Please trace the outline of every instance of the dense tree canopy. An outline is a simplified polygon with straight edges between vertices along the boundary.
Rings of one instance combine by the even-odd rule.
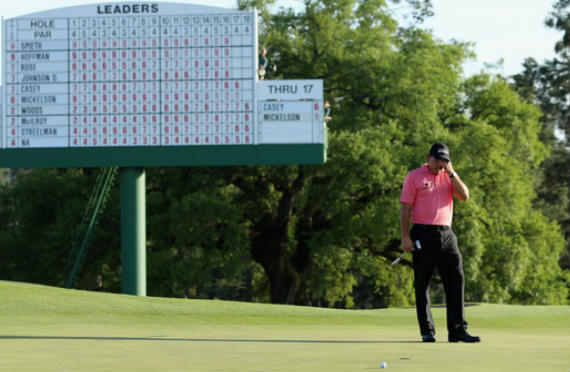
[[[549,218],[559,223],[566,240],[566,249],[560,261],[561,266],[566,269],[570,269],[570,141],[570,108],[567,97],[570,93],[568,82],[570,75],[570,2],[566,0],[560,0],[553,4],[553,9],[545,21],[547,26],[562,32],[562,38],[554,47],[557,56],[540,64],[532,57],[527,58],[523,65],[523,71],[513,77],[515,89],[520,93],[523,98],[540,106],[543,114],[540,120],[542,124],[541,139],[551,150],[550,155],[542,165],[542,178],[537,189],[538,197],[535,201],[535,205]],[[559,136],[555,135],[558,130]]]
[[[384,0],[308,0],[301,14],[284,8],[272,15],[264,1],[240,3],[242,7],[256,6],[262,14],[260,46],[267,47],[270,67],[266,79],[321,78],[325,83],[325,96],[332,104],[332,118],[328,123],[328,162],[321,166],[258,166],[203,168],[155,168],[147,170],[148,294],[153,295],[235,299],[281,303],[364,308],[405,305],[413,303],[413,275],[408,262],[391,268],[389,264],[400,252],[399,199],[402,182],[409,171],[422,165],[432,142],[445,141],[451,148],[454,166],[471,189],[471,200],[466,203],[456,201],[454,225],[464,257],[467,301],[480,301],[554,304],[567,302],[569,275],[557,264],[565,244],[559,225],[536,203],[543,175],[541,165],[550,158],[551,147],[541,136],[545,125],[538,107],[522,98],[503,79],[482,73],[467,79],[461,76],[461,64],[471,54],[466,45],[439,42],[418,23],[404,28],[398,25]],[[1,278],[57,284],[61,278],[60,263],[65,261],[72,226],[77,222],[94,172],[89,170],[34,170],[20,177],[15,184],[0,189],[0,263],[6,268]],[[90,288],[98,275],[103,275],[104,289],[119,291],[119,234],[116,190],[96,232],[78,287]],[[419,17],[429,15],[429,1],[414,1]]]

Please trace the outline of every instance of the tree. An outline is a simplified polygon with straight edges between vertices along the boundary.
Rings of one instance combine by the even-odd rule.
[[[532,106],[523,104],[507,85],[479,76],[461,87],[458,75],[460,63],[467,53],[465,46],[438,44],[428,34],[416,28],[395,29],[381,6],[365,7],[371,3],[325,3],[317,1],[307,4],[305,13],[282,12],[271,19],[272,25],[263,39],[278,67],[275,78],[321,77],[326,79],[326,92],[336,105],[330,127],[330,162],[317,171],[301,167],[279,170],[279,178],[289,174],[287,181],[280,179],[276,187],[271,172],[260,177],[268,188],[280,191],[286,198],[272,204],[277,207],[259,219],[267,224],[261,226],[253,256],[264,268],[271,281],[272,302],[341,304],[351,306],[354,297],[375,298],[365,294],[369,281],[375,281],[377,290],[386,266],[371,264],[381,258],[386,262],[399,248],[397,205],[401,182],[407,170],[420,163],[426,140],[445,139],[456,145],[466,161],[494,144],[503,150],[490,153],[484,164],[504,170],[502,178],[490,174],[490,180],[472,176],[473,187],[481,189],[482,202],[468,204],[463,210],[477,222],[464,223],[458,229],[469,238],[466,257],[468,273],[493,275],[493,286],[481,275],[469,292],[472,299],[503,301],[522,300],[522,283],[526,280],[529,268],[525,263],[533,254],[519,225],[527,225],[537,179],[532,175],[548,152],[536,136],[541,131],[538,112]],[[560,294],[567,280],[561,270],[555,269],[548,276],[548,283],[557,283],[539,297],[524,300],[538,302],[553,298],[563,302],[566,296]],[[517,249],[511,249],[508,265],[494,259],[502,252],[501,238],[506,243],[516,243]],[[517,219],[508,218],[512,204],[520,208]],[[386,296],[373,305],[386,305],[397,303]],[[485,172],[485,165],[472,168],[473,176]],[[556,258],[560,247],[550,237]],[[544,217],[532,214],[546,228]],[[482,207],[493,212],[482,217]],[[293,194],[308,205],[297,204]],[[556,225],[548,229],[556,236]],[[496,202],[505,207],[497,211]]]
[[[1,226],[0,233],[2,272],[2,277],[6,279],[44,283],[54,285],[60,285],[66,258],[71,247],[69,242],[73,240],[74,227],[79,224],[83,206],[82,201],[86,200],[89,181],[94,179],[79,169],[68,170],[54,169],[39,169],[19,175],[15,184],[2,187],[0,215]]]
[[[565,303],[568,274],[556,264],[562,248],[559,227],[537,210],[536,199],[542,161],[549,157],[549,148],[538,135],[544,130],[535,106],[521,99],[505,81],[482,74],[466,80],[461,79],[461,63],[470,53],[465,44],[436,41],[431,34],[415,25],[399,28],[383,0],[310,0],[299,15],[284,8],[274,15],[262,10],[261,44],[267,46],[270,60],[278,66],[267,79],[320,78],[325,79],[325,96],[332,104],[332,120],[328,121],[329,157],[326,165],[259,166],[149,169],[147,174],[148,256],[149,295],[272,301],[278,303],[362,308],[407,305],[413,302],[413,284],[409,261],[391,268],[388,264],[400,254],[399,195],[407,172],[422,165],[430,145],[438,140],[451,146],[455,166],[471,190],[471,201],[456,204],[455,228],[463,251],[467,281],[466,298],[471,301],[538,303]],[[35,229],[43,223],[33,218],[34,208],[25,197],[53,178],[59,186],[66,178],[81,177],[72,170],[60,174],[34,170],[11,187],[0,188],[0,197],[7,202],[0,204],[0,243],[12,258],[35,230],[43,232],[29,244],[43,242],[50,229]],[[115,207],[100,223],[101,237],[79,283],[83,285],[103,271],[110,279],[104,287],[117,291],[119,273],[117,221],[118,211]],[[39,204],[48,209],[71,209],[62,195]],[[79,196],[80,182],[69,182],[66,192]],[[68,226],[77,208],[56,226]],[[60,227],[57,234],[64,237],[70,232]]]
[[[312,1],[306,3],[305,12],[298,14],[286,9],[263,21],[265,33],[260,42],[269,49],[270,59],[278,67],[272,78],[325,78],[326,92],[334,107],[334,118],[329,127],[330,158],[327,165],[320,167],[299,167],[257,168],[253,177],[237,173],[229,180],[243,191],[244,198],[251,199],[254,194],[256,203],[241,202],[254,207],[245,213],[252,220],[252,256],[264,269],[269,279],[272,302],[305,304],[310,303],[347,306],[353,305],[352,292],[360,277],[376,283],[380,270],[385,278],[397,273],[386,265],[399,251],[398,226],[394,224],[401,179],[405,177],[406,168],[398,164],[410,154],[395,152],[402,144],[418,146],[422,142],[421,135],[431,133],[430,123],[437,124],[437,106],[452,105],[452,98],[464,49],[459,45],[438,45],[428,34],[417,29],[399,30],[384,1]],[[383,299],[377,301],[383,305],[410,302],[411,279],[408,271],[401,290],[386,281]],[[405,138],[404,133],[414,131],[414,138]]]
[[[556,57],[552,60],[546,62],[538,71],[540,78],[540,84],[545,86],[537,88],[543,92],[546,91],[552,103],[548,112],[555,121],[558,127],[565,132],[567,141],[570,137],[570,109],[566,101],[566,97],[570,89],[567,83],[570,76],[570,18],[569,14],[570,4],[569,0],[559,0],[553,4],[553,9],[547,18],[545,23],[549,27],[563,32],[562,40],[555,44]],[[545,96],[541,94],[542,98],[546,98]]]
[[[471,189],[471,200],[456,213],[460,216],[459,234],[469,236],[464,241],[466,251],[466,271],[471,281],[467,281],[467,293],[481,301],[529,303],[565,303],[567,299],[568,272],[561,269],[557,262],[564,247],[558,224],[550,221],[534,208],[533,201],[536,197],[535,188],[540,178],[539,170],[542,162],[548,155],[547,147],[540,141],[540,111],[532,104],[523,102],[507,83],[497,78],[493,80],[487,75],[480,75],[467,80],[465,86],[466,99],[463,117],[468,120],[453,133],[462,139],[461,149],[474,158],[471,167],[464,169],[462,175]]]
[[[251,264],[247,242],[246,226],[243,222],[242,213],[238,206],[232,203],[235,187],[230,184],[223,184],[222,179],[216,176],[216,168],[151,168],[148,173],[149,184],[147,189],[148,229],[148,273],[149,291],[150,295],[200,298],[251,299],[248,293],[244,293],[244,288],[251,292],[249,286],[243,277]]]
[[[551,219],[558,222],[565,237],[566,245],[565,253],[560,260],[560,265],[566,269],[570,269],[570,175],[568,165],[570,161],[569,140],[570,128],[570,108],[566,100],[570,90],[567,82],[570,75],[570,22],[569,15],[570,3],[566,0],[559,0],[553,5],[553,9],[547,18],[545,23],[549,27],[563,32],[562,38],[554,47],[556,57],[539,65],[533,58],[527,58],[523,65],[523,71],[513,77],[515,87],[525,99],[531,102],[535,102],[541,107],[543,114],[541,120],[543,127],[541,134],[541,139],[552,148],[551,154],[546,160],[542,168],[542,181],[538,188],[538,196],[535,202],[536,206]],[[556,130],[562,131],[565,135],[563,140],[559,140],[555,135]]]

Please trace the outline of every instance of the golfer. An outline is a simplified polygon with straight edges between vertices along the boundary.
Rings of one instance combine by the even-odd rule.
[[[429,284],[435,268],[437,267],[443,283],[446,296],[448,342],[479,342],[481,338],[468,334],[464,311],[464,278],[462,256],[458,248],[457,239],[451,227],[453,214],[453,194],[463,201],[469,200],[469,190],[454,170],[451,161],[449,148],[445,144],[436,143],[431,148],[427,157],[427,163],[409,173],[405,181],[401,195],[401,243],[404,251],[413,253],[414,280],[417,316],[423,342],[435,342],[435,327],[431,311]],[[421,250],[413,248],[418,240]],[[410,220],[413,224],[410,232]]]

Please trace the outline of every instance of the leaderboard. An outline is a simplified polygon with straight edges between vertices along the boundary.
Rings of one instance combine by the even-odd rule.
[[[170,3],[97,4],[59,9],[37,13],[4,21],[4,109],[1,148],[42,148],[75,147],[245,145],[255,144],[254,113],[256,75],[257,25],[255,14],[220,8]]]

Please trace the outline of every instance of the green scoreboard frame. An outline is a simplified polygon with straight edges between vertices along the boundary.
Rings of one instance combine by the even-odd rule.
[[[0,167],[11,168],[108,167],[112,166],[127,167],[178,166],[203,166],[248,165],[323,164],[326,160],[326,135],[325,142],[321,144],[278,144],[256,145],[183,146],[161,147],[138,147],[58,148],[6,149],[0,151]]]

